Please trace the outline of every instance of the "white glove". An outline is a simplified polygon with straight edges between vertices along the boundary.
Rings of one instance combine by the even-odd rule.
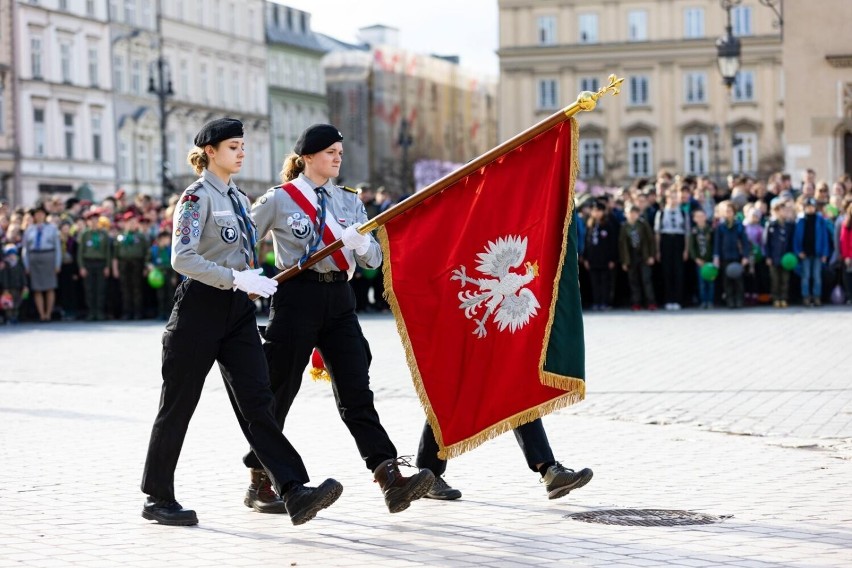
[[[249,294],[254,294],[266,298],[275,293],[278,283],[276,280],[262,276],[262,268],[254,269],[240,271],[232,270],[234,281],[234,289],[239,289]]]
[[[341,238],[345,248],[353,250],[359,255],[363,255],[368,252],[371,244],[371,239],[369,234],[361,234],[356,230],[363,225],[361,223],[357,223],[345,228]]]

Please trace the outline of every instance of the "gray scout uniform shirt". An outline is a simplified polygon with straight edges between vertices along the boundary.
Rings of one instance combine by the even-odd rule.
[[[176,272],[216,288],[225,289],[233,288],[233,276],[231,269],[241,271],[247,268],[246,259],[240,227],[232,201],[227,191],[230,187],[247,210],[250,202],[232,181],[227,185],[214,174],[205,169],[200,178],[185,190],[174,212],[172,250],[172,266]]]
[[[283,270],[297,264],[311,244],[315,242],[318,229],[319,215],[315,191],[318,186],[301,173],[298,178],[289,182],[310,199],[317,208],[317,223],[313,222],[299,203],[305,204],[305,199],[298,202],[281,186],[271,188],[253,204],[251,213],[258,230],[259,239],[264,237],[272,229],[276,267]],[[362,202],[354,191],[336,186],[329,179],[322,187],[328,192],[326,222],[327,227],[339,239],[342,229],[355,223],[366,223],[368,219]],[[382,262],[381,247],[371,234],[371,246],[365,255],[359,255],[350,250],[341,249],[349,263],[348,270],[350,279],[356,264],[366,268],[377,268]],[[310,268],[315,271],[322,273],[347,269],[337,265],[332,256],[328,256]],[[321,250],[327,243],[321,243],[316,250]]]

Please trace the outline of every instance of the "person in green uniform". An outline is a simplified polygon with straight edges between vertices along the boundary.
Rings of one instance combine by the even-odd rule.
[[[116,237],[114,247],[114,256],[112,260],[113,274],[119,279],[122,302],[122,320],[142,319],[143,305],[143,272],[145,265],[145,260],[150,246],[147,238],[139,226],[139,219],[135,213],[131,211],[124,215],[124,229]]]
[[[156,242],[151,246],[149,271],[155,268],[163,274],[163,285],[156,290],[157,304],[157,318],[166,321],[172,311],[175,291],[178,277],[171,264],[171,255],[172,241],[171,234],[167,231],[161,231],[157,236]]]
[[[78,248],[78,264],[80,268],[80,275],[84,280],[84,289],[88,311],[87,320],[105,320],[106,279],[109,275],[112,256],[112,243],[108,232],[98,226],[100,213],[91,210],[86,216],[87,227],[81,236]]]

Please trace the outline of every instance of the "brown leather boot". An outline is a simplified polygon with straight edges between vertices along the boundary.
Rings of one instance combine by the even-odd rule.
[[[286,514],[287,512],[284,501],[275,493],[267,473],[264,469],[250,469],[251,483],[246,493],[244,504],[258,512],[274,514]]]
[[[400,458],[384,460],[374,471],[374,480],[379,484],[384,495],[385,501],[391,513],[398,513],[408,508],[411,502],[424,496],[432,487],[435,479],[434,475],[429,469],[423,469],[411,477],[404,477],[399,470],[399,464],[412,467],[409,461]]]

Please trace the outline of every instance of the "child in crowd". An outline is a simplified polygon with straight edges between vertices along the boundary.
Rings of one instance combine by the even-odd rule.
[[[803,201],[803,213],[797,221],[794,233],[794,252],[799,256],[801,271],[801,290],[803,303],[806,307],[815,306],[821,306],[822,280],[822,267],[827,262],[830,251],[830,242],[831,234],[829,226],[823,217],[817,213],[817,201],[812,197],[806,197]]]
[[[691,230],[688,214],[681,208],[680,191],[672,186],[668,191],[665,207],[657,212],[654,223],[654,229],[656,234],[657,258],[661,265],[664,283],[665,309],[670,310],[681,310],[681,300],[684,284],[683,272],[685,262],[688,258],[688,242],[687,237]]]
[[[841,221],[841,226],[839,240],[840,264],[844,281],[846,293],[846,304],[852,304],[852,202],[846,207],[845,216]]]
[[[17,248],[14,244],[7,244],[3,250],[2,270],[0,268],[0,296],[4,297],[3,309],[5,321],[12,324],[18,324],[19,310],[23,296],[28,292],[26,274],[23,264],[20,260]]]
[[[730,308],[735,309],[743,307],[743,283],[742,272],[736,277],[729,276],[728,266],[737,263],[743,264],[743,270],[748,263],[748,255],[750,246],[742,224],[736,220],[736,209],[733,202],[726,201],[719,204],[719,208],[723,213],[722,219],[716,229],[714,236],[714,263],[720,270],[720,274],[723,278],[726,305]],[[729,272],[737,272],[735,269]]]
[[[618,245],[616,229],[606,213],[607,205],[597,200],[592,207],[590,218],[587,223],[586,241],[584,251],[584,264],[590,275],[592,294],[592,309],[596,311],[609,310],[610,289],[613,282],[613,270],[618,259]]]
[[[626,222],[621,226],[619,237],[619,255],[623,271],[628,272],[628,277],[631,296],[631,310],[636,311],[641,310],[643,291],[647,309],[653,312],[657,308],[655,300],[651,275],[651,268],[655,261],[655,243],[653,233],[649,225],[640,217],[641,211],[637,205],[629,206]]]
[[[163,285],[156,290],[158,318],[164,321],[168,319],[173,307],[173,300],[177,283],[177,275],[171,265],[171,231],[160,231],[155,242],[150,249],[150,262],[147,272],[156,267],[163,275]]]
[[[749,268],[744,275],[745,302],[750,305],[756,305],[758,301],[758,296],[761,291],[765,291],[766,275],[764,271],[765,265],[763,261],[764,257],[763,240],[762,210],[756,203],[747,205],[744,211],[745,217],[743,224],[746,237],[749,244],[748,256],[749,260]]]
[[[766,256],[766,264],[769,268],[773,306],[777,308],[786,308],[788,304],[789,271],[783,268],[782,259],[785,254],[793,251],[793,235],[795,228],[793,221],[793,208],[777,198],[772,205],[772,219],[765,229],[763,242]]]
[[[693,212],[693,225],[691,229],[689,245],[690,256],[696,264],[697,272],[699,306],[703,309],[709,309],[713,308],[715,287],[713,280],[707,280],[702,277],[701,272],[704,265],[713,261],[713,229],[707,222],[708,216],[702,208]]]

